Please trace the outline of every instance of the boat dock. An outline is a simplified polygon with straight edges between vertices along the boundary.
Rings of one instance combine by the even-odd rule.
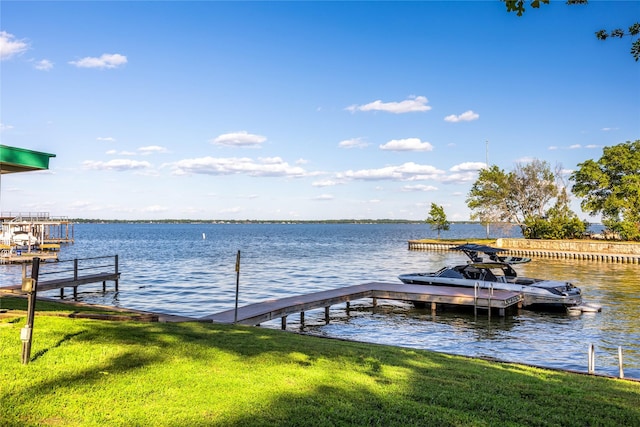
[[[34,257],[38,257],[43,261],[57,261],[61,244],[74,244],[74,235],[73,224],[65,217],[52,217],[46,212],[0,212],[0,264],[18,264],[31,263]]]
[[[254,325],[280,318],[282,322],[282,329],[286,329],[286,319],[288,315],[300,313],[301,322],[304,322],[304,311],[321,308],[325,308],[325,321],[329,323],[329,310],[332,305],[340,304],[366,298],[372,298],[375,307],[377,299],[385,299],[407,301],[416,301],[430,305],[432,313],[436,312],[438,304],[466,306],[488,310],[496,309],[501,316],[505,316],[507,308],[519,305],[524,297],[518,292],[480,288],[474,289],[442,286],[412,285],[400,283],[392,283],[373,282],[362,284],[256,303],[233,309],[206,316],[200,319],[221,323],[235,323],[249,325]]]

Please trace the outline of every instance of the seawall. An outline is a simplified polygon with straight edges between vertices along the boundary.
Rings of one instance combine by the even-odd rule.
[[[506,250],[503,254],[532,257],[585,260],[592,261],[640,264],[640,244],[603,241],[581,240],[550,240],[503,238],[498,238],[495,246]],[[449,250],[462,242],[439,242],[415,240],[408,241],[409,250]]]

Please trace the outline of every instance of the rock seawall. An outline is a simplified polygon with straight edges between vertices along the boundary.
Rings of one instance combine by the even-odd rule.
[[[624,263],[640,264],[640,244],[601,241],[581,240],[546,240],[499,238],[494,246],[506,249],[505,254],[532,257],[585,260],[590,261]],[[417,240],[408,241],[409,250],[448,250],[460,244],[451,242],[428,242]]]

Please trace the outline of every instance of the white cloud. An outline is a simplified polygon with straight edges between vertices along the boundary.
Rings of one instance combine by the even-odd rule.
[[[327,187],[339,185],[344,183],[336,180],[327,179],[329,180],[324,180],[316,181],[312,183],[312,186],[317,187]]]
[[[146,155],[156,153],[165,153],[169,151],[164,147],[153,145],[155,146],[149,146],[141,147],[137,150],[143,155]]]
[[[231,146],[254,147],[260,146],[267,138],[263,136],[259,135],[251,134],[245,131],[239,131],[235,132],[223,134],[211,140],[211,143],[218,145]]]
[[[586,145],[585,148],[592,149],[599,148],[599,146],[595,144],[588,144],[590,145]]]
[[[418,138],[406,138],[408,139],[392,140],[378,147],[383,150],[394,151],[433,151],[433,146],[428,142],[423,142]]]
[[[115,142],[116,140],[115,138],[111,137],[100,137],[96,138],[97,141],[106,142]]]
[[[175,175],[194,174],[220,175],[243,174],[256,177],[301,177],[309,175],[304,169],[298,166],[292,166],[278,157],[268,158],[260,158],[256,160],[249,158],[222,158],[204,157],[202,158],[186,159],[173,163],[171,166]]]
[[[486,163],[482,162],[464,162],[462,163],[454,166],[449,169],[450,171],[455,172],[459,172],[463,171],[464,172],[471,171],[475,172],[480,170],[486,168]]]
[[[97,161],[93,161],[89,160],[83,162],[83,168],[91,170],[111,170],[118,171],[139,170],[144,169],[151,168],[151,163],[144,161],[139,161],[127,159],[114,159],[107,162]]]
[[[0,131],[4,131],[13,129],[13,126],[4,124],[5,123],[0,123]]]
[[[99,57],[86,57],[81,59],[77,61],[70,61],[69,64],[74,65],[80,68],[90,68],[111,69],[116,68],[122,66],[128,62],[126,56],[119,54],[104,54]]]
[[[313,200],[320,201],[324,201],[333,200],[334,198],[334,196],[329,194],[323,194],[313,198]]]
[[[346,108],[346,110],[351,112],[364,111],[380,111],[398,114],[414,112],[422,112],[431,110],[431,107],[427,105],[428,101],[426,97],[422,96],[415,97],[411,97],[406,100],[398,102],[382,102],[380,99],[367,104],[361,105],[353,105]]]
[[[444,120],[448,122],[457,123],[455,122],[470,121],[476,120],[479,118],[479,114],[476,113],[471,110],[469,110],[459,115],[457,115],[453,114],[445,117]]]
[[[367,169],[355,171],[350,170],[342,173],[337,174],[338,179],[365,180],[393,180],[408,181],[428,179],[438,179],[446,173],[430,165],[420,165],[412,162],[408,162],[398,166],[391,166],[375,169]]]
[[[478,176],[477,171],[461,171],[463,172],[458,172],[448,175],[439,180],[443,183],[452,184],[461,184],[471,182],[476,180]]]
[[[419,185],[407,185],[402,187],[402,191],[409,192],[420,192],[433,191],[437,191],[438,189],[437,187],[429,185],[417,184]]]
[[[364,148],[368,146],[369,144],[363,140],[364,139],[357,137],[359,138],[354,138],[346,140],[339,142],[338,146],[341,148]]]
[[[4,60],[20,54],[24,52],[29,49],[29,44],[23,40],[15,39],[15,36],[5,31],[0,31],[0,60]]]
[[[606,128],[602,128],[601,130],[606,132],[610,131],[614,131],[619,129],[620,128],[612,127],[604,127]]]
[[[551,151],[558,150],[559,147],[555,146],[549,146],[548,149],[549,150]]]
[[[574,144],[570,146],[569,145],[569,149],[578,149],[582,148],[580,144]]]
[[[34,66],[35,69],[42,71],[48,71],[52,69],[54,64],[50,61],[46,59],[42,59],[44,60],[37,61]]]

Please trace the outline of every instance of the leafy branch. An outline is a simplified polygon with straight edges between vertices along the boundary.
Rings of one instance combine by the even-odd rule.
[[[640,34],[640,23],[635,23],[629,27],[627,31],[621,28],[618,28],[610,31],[604,30],[600,30],[595,33],[598,40],[605,40],[609,38],[622,38],[626,36],[629,36],[633,38]],[[526,0],[500,0],[505,3],[507,12],[515,12],[518,16],[522,16],[526,9]],[[630,52],[637,63],[640,59],[640,39],[638,39],[633,41]],[[529,3],[532,8],[539,8],[541,4],[549,4],[551,0],[530,0]],[[567,0],[566,5],[586,5],[589,0]]]
[[[605,40],[608,38],[622,38],[626,36],[635,37],[640,33],[640,23],[635,23],[629,27],[627,32],[626,30],[620,28],[609,31],[605,30],[600,30],[595,33],[597,39],[601,40]],[[636,63],[640,58],[640,39],[636,39],[632,44],[630,52],[635,59]]]

